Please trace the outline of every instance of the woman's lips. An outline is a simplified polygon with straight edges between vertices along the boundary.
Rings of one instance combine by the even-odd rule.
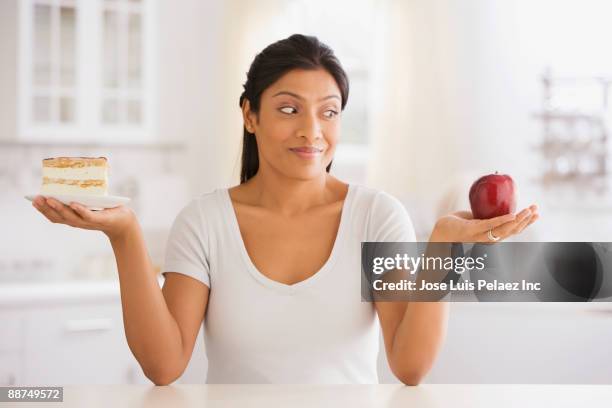
[[[322,154],[322,150],[321,150],[317,148],[312,148],[305,147],[301,148],[294,148],[288,149],[293,152],[300,157],[306,159],[311,159],[316,157],[321,154]]]

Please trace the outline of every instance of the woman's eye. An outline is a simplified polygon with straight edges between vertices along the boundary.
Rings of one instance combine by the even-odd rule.
[[[284,113],[289,114],[295,113],[296,109],[292,107],[286,106],[288,107],[283,107],[279,110]]]
[[[337,115],[338,115],[338,112],[334,110],[328,110],[323,114],[328,118],[332,118]]]

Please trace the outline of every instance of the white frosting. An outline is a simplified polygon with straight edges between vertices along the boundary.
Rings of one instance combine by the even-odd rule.
[[[51,195],[56,194],[66,194],[104,196],[108,194],[106,186],[92,186],[85,188],[80,187],[77,185],[71,185],[55,183],[51,183],[47,184],[42,184],[40,194],[44,195],[47,194]]]

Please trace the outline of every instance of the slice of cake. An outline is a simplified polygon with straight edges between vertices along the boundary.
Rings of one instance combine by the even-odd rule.
[[[85,195],[104,196],[108,194],[107,187],[107,161],[106,157],[58,157],[43,159],[41,195],[62,194]]]

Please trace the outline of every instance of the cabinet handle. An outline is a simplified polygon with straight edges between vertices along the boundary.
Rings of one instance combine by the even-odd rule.
[[[109,331],[112,327],[112,319],[108,318],[101,318],[99,319],[90,319],[74,320],[70,320],[65,323],[64,327],[67,332],[78,332],[101,331]]]

